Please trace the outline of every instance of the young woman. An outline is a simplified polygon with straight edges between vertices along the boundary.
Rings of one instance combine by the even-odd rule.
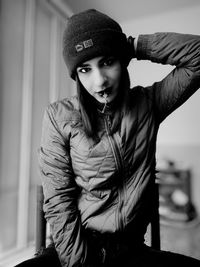
[[[26,262],[19,266],[47,266],[54,261],[54,266],[72,267],[77,266],[143,266],[178,266],[200,266],[200,261],[189,257],[169,252],[154,250],[144,244],[144,236],[154,208],[153,188],[155,176],[155,164],[156,140],[159,126],[164,119],[187,100],[200,86],[200,36],[174,33],[159,33],[127,38],[118,23],[106,15],[94,10],[87,10],[71,17],[68,22],[64,33],[63,44],[63,55],[71,77],[77,82],[77,96],[50,104],[45,111],[39,160],[45,200],[44,205],[45,216],[50,225],[54,246],[47,249],[52,252]],[[132,58],[177,66],[170,74],[161,81],[145,88],[138,86],[131,89],[127,67]]]

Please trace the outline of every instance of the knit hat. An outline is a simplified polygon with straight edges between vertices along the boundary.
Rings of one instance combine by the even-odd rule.
[[[95,57],[100,56],[116,56],[120,60],[127,66],[129,62],[127,51],[127,42],[126,35],[122,31],[121,27],[118,23],[108,16],[94,9],[91,9],[81,12],[70,17],[68,21],[64,32],[63,39],[63,56],[71,77],[75,80],[76,72],[76,68],[82,63]]]

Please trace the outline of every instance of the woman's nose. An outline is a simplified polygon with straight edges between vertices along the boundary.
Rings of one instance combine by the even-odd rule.
[[[101,69],[97,69],[96,71],[95,69],[94,82],[97,88],[97,90],[101,90],[105,88],[107,83],[107,77],[105,73]]]

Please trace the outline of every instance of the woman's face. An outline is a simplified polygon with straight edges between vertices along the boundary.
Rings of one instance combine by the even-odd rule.
[[[80,81],[89,94],[93,96],[95,99],[101,103],[105,103],[106,100],[108,104],[115,99],[117,95],[119,90],[119,86],[121,78],[121,71],[122,73],[121,65],[119,60],[113,57],[108,57],[100,56],[102,57],[97,57],[87,61],[81,64],[77,69],[77,73]]]

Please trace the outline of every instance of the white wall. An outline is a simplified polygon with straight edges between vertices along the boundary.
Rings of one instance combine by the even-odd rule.
[[[159,31],[168,31],[197,34],[200,34],[200,3],[199,6],[188,8],[184,8],[160,14],[126,22],[122,26],[127,35],[133,35],[153,33]],[[198,113],[200,116],[200,89],[187,103],[176,111],[162,124],[158,137],[158,144],[164,145],[169,144],[194,144],[200,145],[200,125],[198,117]],[[171,66],[164,66],[143,61],[137,62],[134,59],[131,63],[129,68],[133,85],[149,85],[158,80],[162,79],[172,68]]]

